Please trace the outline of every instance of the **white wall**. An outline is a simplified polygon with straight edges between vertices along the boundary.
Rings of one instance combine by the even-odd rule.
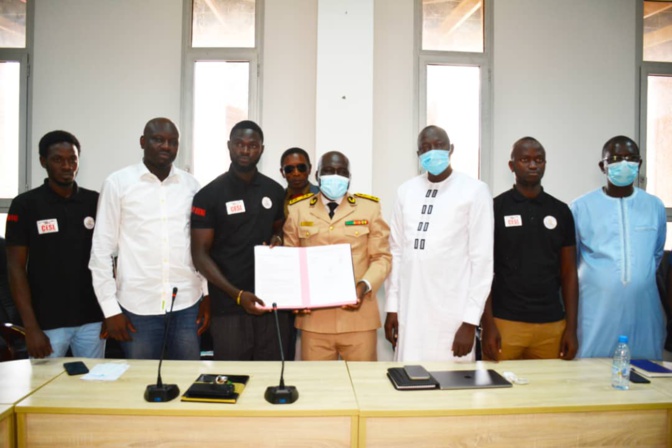
[[[612,136],[624,134],[634,138],[636,126],[636,83],[635,46],[636,2],[631,0],[497,0],[495,5],[494,98],[494,124],[493,193],[497,194],[511,187],[513,179],[507,166],[512,144],[520,137],[530,135],[538,139],[546,148],[548,161],[544,183],[546,191],[567,202],[605,183],[597,166],[603,144]]]
[[[318,156],[330,151],[340,151],[349,158],[351,177],[350,192],[371,192],[373,101],[373,41],[374,9],[373,0],[318,0],[318,50],[317,59],[316,152]]]
[[[524,135],[536,136],[547,148],[549,162],[544,182],[548,191],[566,201],[602,184],[603,180],[596,166],[601,146],[609,137],[621,133],[634,136],[636,125],[635,2],[628,0],[497,0],[495,7],[493,174],[492,188],[494,195],[510,187],[513,180],[506,166],[512,142]],[[141,159],[138,138],[147,119],[161,115],[178,119],[180,106],[182,0],[118,0],[113,2],[84,0],[36,0],[35,49],[33,58],[31,154],[36,152],[38,139],[47,131],[60,128],[72,131],[82,140],[83,154],[79,180],[82,185],[98,189],[103,178],[113,170]],[[316,145],[317,35],[317,0],[266,0],[265,15],[261,122],[268,136],[261,169],[278,180],[279,155],[289,146],[302,146],[314,157]],[[373,166],[357,176],[370,175],[371,193],[381,197],[385,213],[389,214],[397,184],[416,173],[414,116],[417,111],[413,39],[413,0],[374,1],[373,104]],[[44,175],[36,156],[32,156],[32,186],[39,185]],[[345,132],[341,124],[334,122],[334,132]]]
[[[400,182],[417,174],[417,140],[415,84],[414,35],[414,0],[376,0],[374,6],[374,72],[373,131],[373,179],[372,194],[383,198],[382,205],[385,216],[391,216],[393,201]]]
[[[284,181],[279,173],[280,157],[285,150],[291,147],[301,147],[307,151],[315,168],[316,101],[317,27],[317,1],[295,0],[265,0],[265,15],[263,57],[262,115],[260,122],[265,134],[265,149],[260,168],[263,172],[285,185]]]
[[[37,156],[37,146],[42,134],[55,129],[63,129],[76,134],[83,148],[78,182],[85,187],[99,190],[105,177],[114,170],[142,160],[139,138],[146,122],[155,116],[165,116],[178,122],[180,115],[180,92],[182,8],[182,0],[125,0],[103,1],[79,0],[36,0],[33,69],[31,153],[32,157],[32,186],[40,185],[45,175]]]

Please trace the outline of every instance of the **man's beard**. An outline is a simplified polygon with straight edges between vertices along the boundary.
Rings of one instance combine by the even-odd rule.
[[[69,187],[73,186],[75,182],[74,177],[72,181],[65,182],[61,182],[57,180],[52,178],[51,181],[55,184],[61,187]]]
[[[250,172],[255,170],[257,165],[256,163],[251,165],[243,166],[239,165],[236,161],[232,161],[232,164],[236,170],[236,171],[243,172]]]

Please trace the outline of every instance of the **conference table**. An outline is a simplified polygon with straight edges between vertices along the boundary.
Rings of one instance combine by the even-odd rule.
[[[84,360],[90,369],[101,362],[127,362],[131,367],[114,382],[88,381],[62,373],[63,359],[53,359],[32,367],[29,383],[35,387],[13,404],[0,408],[0,423],[6,420],[11,434],[12,417],[17,425],[15,435],[18,446],[174,446],[299,447],[502,446],[506,447],[597,446],[672,446],[672,378],[653,379],[651,384],[632,384],[629,391],[614,390],[610,384],[610,361],[605,359],[512,361],[496,363],[422,363],[429,371],[483,369],[512,372],[530,383],[501,389],[396,391],[386,377],[386,368],[402,366],[398,363],[326,362],[292,362],[286,364],[285,383],[298,387],[299,401],[289,405],[271,405],[263,399],[266,386],[278,385],[280,362],[164,361],[162,373],[164,383],[176,383],[183,394],[201,373],[251,375],[248,384],[236,404],[182,402],[178,399],[165,403],[147,403],[143,397],[145,387],[156,382],[157,361],[129,360]],[[0,391],[9,391],[6,379],[0,376]],[[12,365],[20,370],[27,368],[25,363]]]
[[[634,446],[657,447],[672,446],[672,378],[654,378],[650,384],[632,384],[629,391],[614,390],[610,384],[610,359],[584,359],[574,361],[549,360],[461,363],[421,363],[428,371],[484,369],[494,369],[500,373],[508,371],[528,380],[528,384],[499,389],[410,391],[396,391],[385,378],[386,368],[399,364],[381,363],[349,363],[348,367],[359,406],[359,446],[388,448],[407,446],[475,446],[534,447]]]
[[[91,446],[178,446],[257,447],[261,446],[314,447],[318,440],[325,446],[343,447],[356,445],[358,418],[357,405],[345,362],[286,362],[285,373],[286,384],[296,386],[300,394],[298,402],[288,405],[272,405],[264,400],[266,387],[279,385],[280,362],[164,361],[162,371],[163,384],[177,384],[183,394],[200,374],[250,375],[250,379],[236,404],[181,402],[179,398],[166,403],[151,403],[144,400],[146,385],[157,383],[157,362],[145,360],[121,360],[113,362],[128,363],[129,369],[116,381],[87,381],[78,376],[59,375],[46,387],[41,388],[15,405],[18,446],[38,447]],[[90,370],[98,363],[112,361],[90,359],[85,361]],[[53,361],[62,365],[63,359]]]

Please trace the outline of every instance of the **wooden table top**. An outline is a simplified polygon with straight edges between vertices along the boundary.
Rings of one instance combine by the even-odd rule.
[[[396,391],[386,376],[387,367],[402,367],[402,363],[349,363],[348,367],[359,406],[361,416],[442,415],[510,414],[637,409],[672,409],[672,378],[651,379],[651,384],[632,384],[629,391],[620,391],[612,388],[610,382],[610,359],[583,359],[573,361],[551,360],[526,360],[520,361],[461,363],[420,363],[429,371],[454,370],[493,369],[500,373],[509,371],[530,382],[526,385],[515,385],[511,388],[493,389],[410,391]]]
[[[86,381],[77,376],[61,375],[48,385],[18,403],[15,409],[16,413],[40,412],[55,413],[78,413],[152,415],[233,416],[273,416],[358,415],[357,405],[345,362],[287,362],[285,368],[285,384],[296,386],[299,392],[299,401],[288,405],[272,405],[265,401],[264,394],[267,386],[278,386],[281,366],[279,362],[170,361],[164,361],[162,371],[163,384],[177,384],[182,395],[201,373],[239,375],[250,375],[250,379],[237,404],[180,402],[179,397],[168,403],[148,403],[143,398],[146,385],[156,383],[158,361],[140,360],[88,360],[84,361],[90,369],[100,362],[127,362],[131,367],[116,381]]]
[[[8,404],[12,405],[19,401],[28,395],[64,373],[63,364],[64,360],[60,359],[45,359],[41,360],[23,360],[0,362],[0,404]]]

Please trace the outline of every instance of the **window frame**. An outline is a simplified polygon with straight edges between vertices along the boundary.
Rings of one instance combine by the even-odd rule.
[[[192,30],[193,0],[183,0],[182,64],[181,112],[180,117],[180,148],[177,159],[180,166],[185,170],[193,174],[194,158],[193,142],[194,134],[194,75],[196,62],[248,62],[249,68],[248,118],[259,123],[261,114],[261,97],[262,75],[261,67],[263,42],[264,0],[255,0],[255,46],[250,48],[218,47],[192,47],[191,42]]]
[[[638,0],[636,11],[637,22],[636,31],[636,47],[637,69],[638,78],[637,82],[639,86],[637,90],[638,94],[639,124],[637,122],[635,140],[639,141],[640,151],[642,162],[638,178],[638,186],[646,191],[647,183],[646,171],[647,169],[647,149],[648,99],[648,77],[652,75],[655,76],[665,76],[672,77],[672,62],[645,61],[643,58],[644,10],[644,0]],[[666,207],[666,211],[667,223],[672,222],[672,205]]]
[[[480,71],[481,90],[480,95],[480,124],[479,179],[491,185],[493,179],[492,162],[493,147],[492,140],[493,133],[492,106],[493,91],[492,86],[494,38],[494,0],[483,0],[483,53],[448,51],[422,50],[422,33],[423,27],[422,0],[415,0],[415,47],[417,97],[416,124],[417,122],[416,136],[427,124],[427,66],[432,65],[441,65],[478,67]]]
[[[26,43],[24,48],[0,48],[0,61],[7,62],[15,62],[20,64],[19,98],[18,165],[19,173],[17,190],[19,195],[31,188],[31,172],[30,168],[32,160],[30,148],[31,148],[30,133],[30,93],[32,89],[32,80],[30,76],[31,66],[31,57],[33,46],[34,10],[34,1],[26,0]],[[14,198],[0,197],[0,213],[7,213]]]

